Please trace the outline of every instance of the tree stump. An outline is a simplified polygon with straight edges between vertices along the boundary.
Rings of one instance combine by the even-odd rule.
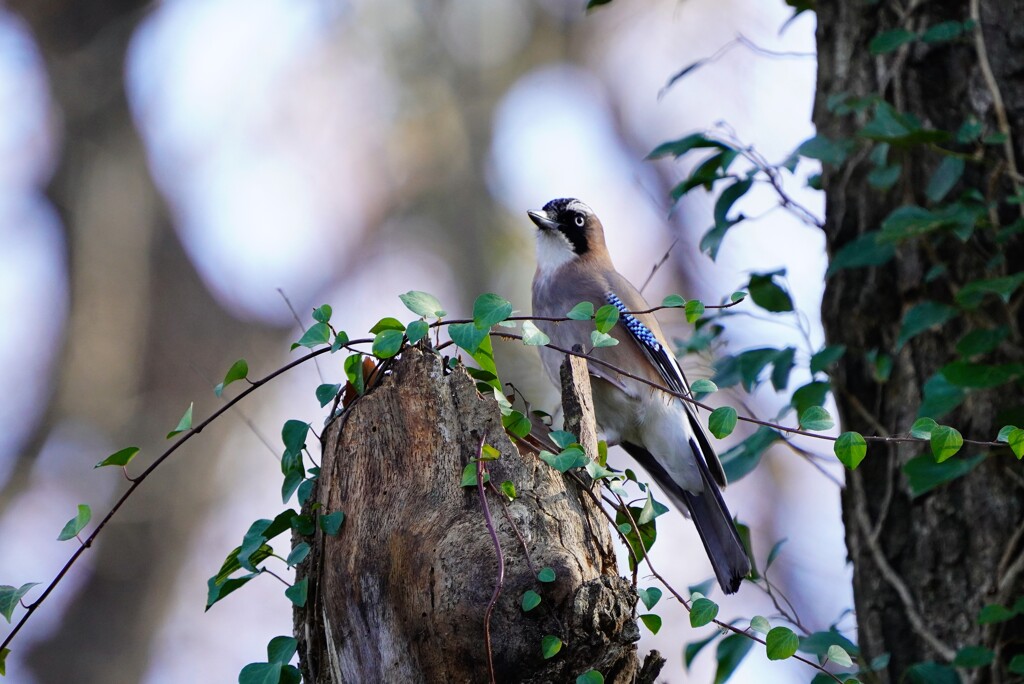
[[[331,538],[317,528],[309,558],[298,569],[309,581],[308,603],[295,614],[303,677],[315,684],[350,682],[481,682],[490,679],[484,619],[497,582],[498,562],[477,486],[460,486],[464,467],[478,456],[482,439],[502,454],[485,465],[494,487],[510,479],[519,494],[513,502],[485,486],[486,500],[504,559],[504,583],[490,620],[492,659],[497,682],[570,682],[591,668],[601,671],[607,682],[634,683],[640,670],[635,647],[639,634],[634,617],[635,591],[617,572],[607,519],[577,482],[546,465],[521,441],[519,451],[503,430],[499,407],[491,396],[482,396],[461,366],[449,372],[435,351],[407,348],[386,377],[324,431],[322,468],[315,498],[324,512],[345,511],[341,534]],[[561,638],[563,649],[551,659],[543,658],[540,645],[545,634]],[[528,589],[540,593],[543,602],[528,613],[522,610],[521,597]],[[555,582],[540,583],[534,573],[547,566],[555,570]]]

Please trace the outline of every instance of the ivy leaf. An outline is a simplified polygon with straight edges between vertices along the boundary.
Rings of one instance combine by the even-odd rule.
[[[937,425],[932,431],[930,439],[931,448],[936,462],[941,463],[945,461],[957,453],[961,448],[963,444],[963,439],[960,433],[956,429],[949,426]]]
[[[714,219],[716,226],[719,226],[733,223],[728,220],[727,216],[733,205],[749,191],[753,183],[752,177],[744,180],[739,180],[725,188],[719,196],[715,204],[714,211]]]
[[[1018,428],[1010,432],[1007,437],[1007,441],[1013,453],[1019,460],[1024,459],[1024,429]]]
[[[17,588],[9,585],[0,585],[0,612],[10,624],[14,611],[23,597],[34,587],[41,583],[32,582],[24,584]]]
[[[343,511],[336,511],[329,514],[323,514],[319,516],[319,526],[324,533],[330,536],[334,536],[338,535],[344,521],[345,515]]]
[[[662,307],[677,308],[685,306],[686,300],[678,294],[670,294],[664,298],[661,304]]]
[[[550,340],[549,336],[542,331],[531,321],[524,321],[522,325],[523,333],[522,340],[525,345],[532,346],[543,346],[549,344]]]
[[[781,435],[773,429],[761,425],[753,434],[738,445],[727,450],[719,455],[729,483],[737,481],[751,472],[759,463],[764,453],[772,444],[780,439]]]
[[[987,354],[996,348],[1008,336],[1009,330],[1005,325],[992,329],[977,328],[968,332],[957,342],[956,349],[959,354],[964,357],[969,357]]]
[[[303,578],[285,590],[285,596],[297,607],[301,608],[305,606],[307,601],[308,583],[308,578]]]
[[[735,427],[737,422],[737,413],[735,409],[731,407],[719,407],[714,410],[709,417],[708,424],[709,430],[716,438],[721,439],[731,434]]]
[[[847,140],[833,140],[823,135],[818,134],[803,142],[796,150],[796,154],[807,158],[820,160],[824,165],[841,166],[854,147],[853,141]]]
[[[131,446],[120,450],[112,454],[94,466],[96,468],[107,466],[126,466],[140,450],[138,447]]]
[[[834,452],[841,463],[851,470],[855,470],[865,457],[867,449],[867,445],[864,438],[860,433],[852,431],[848,431],[839,436],[834,445]]]
[[[312,313],[312,316],[314,320],[320,323],[328,323],[332,314],[332,307],[328,303],[316,308]]]
[[[292,349],[300,346],[312,349],[318,346],[329,342],[331,333],[330,328],[326,323],[316,323],[305,331],[301,338],[292,345]]]
[[[938,43],[950,41],[960,37],[966,28],[962,22],[954,21],[946,21],[929,27],[920,38],[924,43]]]
[[[604,676],[598,670],[591,669],[578,676],[576,680],[576,684],[604,684],[605,680]],[[603,3],[611,0],[589,0],[592,2],[599,2]]]
[[[245,359],[240,359],[232,365],[225,376],[224,380],[215,387],[214,391],[216,396],[221,397],[224,388],[233,382],[246,378],[248,374],[248,365]]]
[[[320,384],[315,391],[315,395],[321,408],[325,407],[329,403],[331,403],[342,388],[342,384]]]
[[[913,424],[910,431],[911,436],[920,439],[930,439],[932,432],[938,425],[935,420],[929,417],[917,418]]]
[[[399,296],[400,300],[408,309],[419,316],[427,318],[440,318],[446,315],[447,312],[443,309],[438,299],[434,296],[428,293],[420,291],[410,291]]]
[[[927,198],[934,203],[940,202],[958,182],[964,171],[965,163],[962,158],[951,156],[946,156],[931,177],[925,191]]]
[[[477,463],[475,460],[469,462],[463,469],[460,485],[462,487],[477,487]],[[490,481],[490,474],[485,471],[483,478],[483,482],[486,483]]]
[[[699,300],[694,299],[686,302],[684,309],[687,322],[692,324],[700,318],[705,313],[705,305]]]
[[[748,291],[754,303],[770,312],[788,312],[794,309],[792,301],[788,293],[773,280],[776,275],[785,275],[783,270],[765,274],[752,274],[748,286]]]
[[[752,647],[755,642],[745,635],[731,634],[720,641],[716,650],[718,664],[715,675],[714,684],[722,684],[730,678]]]
[[[717,603],[706,598],[702,597],[696,599],[692,602],[689,616],[691,627],[696,628],[704,626],[712,622],[719,612],[719,607]]]
[[[869,49],[872,55],[879,55],[894,51],[903,45],[912,41],[917,37],[916,34],[905,29],[899,28],[880,33],[873,38],[869,44]]]
[[[851,667],[853,662],[851,657],[842,646],[837,645],[833,645],[828,648],[826,655],[827,659],[842,667]]]
[[[834,420],[826,409],[820,406],[810,406],[799,416],[799,424],[803,429],[813,431],[822,431],[827,430],[834,426]]]
[[[637,588],[637,591],[640,598],[647,610],[652,610],[653,608],[663,596],[662,590],[656,587],[652,587],[647,589]]]
[[[268,662],[278,662],[284,665],[289,663],[297,651],[298,646],[298,642],[295,638],[288,636],[278,636],[271,639],[267,646]]]
[[[788,658],[795,654],[799,646],[799,639],[795,633],[788,628],[779,626],[770,630],[766,636],[766,654],[769,660],[783,660]]]
[[[377,357],[381,359],[386,359],[395,356],[401,348],[405,337],[403,330],[389,329],[383,329],[376,334],[372,346],[372,353]]]
[[[892,243],[879,241],[880,231],[872,231],[863,234],[842,246],[832,257],[826,272],[826,277],[830,276],[841,270],[883,265],[894,257],[896,249]]]
[[[549,583],[554,582],[556,578],[556,574],[553,568],[549,567],[543,567],[538,573],[537,578],[539,582],[545,583]]]
[[[429,325],[424,321],[419,319],[409,323],[406,330],[406,335],[410,344],[414,344],[418,342],[428,335],[429,331]]]
[[[528,612],[539,606],[542,600],[540,595],[536,592],[532,590],[528,590],[522,595],[521,604],[522,609],[524,612]]]
[[[190,402],[189,406],[178,423],[174,430],[173,430],[167,434],[166,439],[170,439],[183,432],[190,430],[192,427],[192,419],[194,402]]]
[[[374,326],[370,328],[369,332],[376,335],[382,331],[389,330],[404,332],[405,327],[398,319],[391,317],[384,317],[377,322]]]
[[[492,293],[486,293],[479,296],[475,301],[473,311],[474,324],[477,328],[488,329],[506,319],[511,315],[513,309],[511,303],[497,295]]]
[[[87,505],[79,503],[76,517],[67,522],[60,533],[57,539],[59,541],[65,541],[76,537],[91,519],[91,508]]]
[[[594,306],[591,302],[585,301],[577,304],[566,314],[566,317],[573,320],[590,320],[595,316]]]
[[[489,335],[489,328],[479,328],[472,323],[457,324],[449,325],[448,330],[449,336],[456,345],[472,355],[479,349],[484,339]]]
[[[897,350],[901,349],[910,339],[926,331],[937,327],[947,322],[957,314],[957,310],[953,307],[932,301],[926,301],[912,307],[904,316],[897,343]]]
[[[763,634],[767,634],[771,629],[769,621],[764,617],[759,615],[753,617],[750,621],[750,629],[755,632]]]
[[[1004,303],[1008,303],[1011,296],[1024,282],[1024,271],[1012,275],[998,278],[970,281],[955,296],[957,303],[968,309],[977,308],[983,301],[986,295],[993,294],[999,297]]]
[[[578,443],[577,437],[570,432],[562,430],[554,430],[547,436],[558,446],[563,449],[567,448],[571,445]]]
[[[932,455],[923,455],[914,458],[907,462],[902,469],[908,481],[912,496],[916,498],[940,486],[967,474],[985,459],[985,454],[969,458],[954,458],[938,463]]]
[[[609,304],[601,307],[596,311],[595,318],[596,329],[602,333],[607,333],[612,329],[619,319],[620,311],[614,306]]]
[[[679,157],[694,149],[704,149],[708,148],[719,149],[725,149],[725,145],[720,142],[711,139],[707,137],[701,132],[690,134],[678,140],[667,142],[657,146],[652,152],[648,154],[648,159],[654,159],[667,156]]]
[[[510,480],[506,480],[501,483],[500,488],[503,493],[511,500],[514,501],[518,496],[516,488],[514,483]]]
[[[989,624],[994,624],[1011,620],[1016,616],[1016,612],[1000,604],[988,604],[981,609],[976,622],[980,625]]]
[[[995,653],[990,649],[979,646],[967,646],[960,649],[957,653],[952,663],[954,667],[971,669],[988,666],[995,661]]]
[[[776,542],[772,547],[766,559],[765,566],[765,571],[767,571],[777,558],[782,548],[788,540],[788,538],[783,538]]]
[[[842,358],[846,351],[845,345],[831,345],[823,348],[812,356],[810,362],[810,367],[811,373],[825,372],[829,367],[836,363]]]
[[[546,463],[560,472],[564,473],[571,469],[587,465],[588,460],[583,451],[578,447],[571,447],[556,455],[544,450],[540,451],[539,458]]]
[[[710,394],[718,391],[718,388],[716,384],[710,380],[706,379],[698,379],[691,384],[690,389],[692,394]]]
[[[618,344],[618,340],[611,336],[598,330],[593,330],[591,333],[591,340],[593,348],[610,347]]]
[[[662,625],[662,619],[659,615],[653,614],[643,614],[638,616],[645,626],[654,634],[658,633]]]
[[[562,641],[557,636],[547,635],[542,638],[541,649],[544,659],[549,659],[555,656],[562,649]]]

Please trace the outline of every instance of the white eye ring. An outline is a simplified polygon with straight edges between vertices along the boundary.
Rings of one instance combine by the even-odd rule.
[[[583,227],[585,223],[585,218],[581,215],[577,215],[575,219],[575,224],[579,227]]]

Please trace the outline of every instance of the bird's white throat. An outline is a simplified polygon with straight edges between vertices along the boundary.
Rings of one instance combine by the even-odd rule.
[[[538,271],[538,278],[546,279],[552,276],[563,266],[578,258],[569,239],[560,230],[537,230],[537,237],[536,248]]]

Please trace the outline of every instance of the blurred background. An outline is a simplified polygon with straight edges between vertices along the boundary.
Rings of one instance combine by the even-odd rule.
[[[396,296],[413,288],[436,294],[452,315],[468,312],[477,293],[495,291],[528,312],[534,231],[524,212],[559,196],[578,196],[602,216],[618,269],[639,285],[676,240],[668,260],[644,291],[653,302],[672,292],[714,303],[745,285],[750,272],[784,267],[803,323],[794,326],[742,314],[733,318],[719,353],[794,343],[805,357],[823,343],[817,318],[825,264],[823,236],[780,209],[768,188],[755,188],[737,208],[757,218],[732,230],[714,263],[696,245],[711,223],[714,197],[700,189],[672,210],[668,190],[687,173],[686,163],[644,161],[656,144],[725,122],[738,138],[778,162],[813,133],[810,118],[815,76],[813,12],[795,19],[783,0],[622,0],[586,14],[582,0],[95,0],[10,0],[0,8],[0,415],[0,584],[50,581],[78,543],[54,541],[78,503],[90,504],[98,520],[128,484],[115,469],[93,470],[94,463],[126,445],[143,448],[130,468],[136,474],[166,447],[163,437],[193,400],[197,422],[221,406],[212,389],[235,359],[246,358],[256,378],[289,360],[288,345],[301,334],[288,302],[303,320],[322,302],[334,306],[334,323],[356,337],[385,314],[412,319]],[[314,388],[344,378],[340,358],[326,357],[266,387],[171,458],[137,493],[12,644],[7,680],[17,683],[234,682],[243,664],[264,659],[268,639],[291,632],[291,607],[274,578],[262,577],[204,614],[207,581],[253,520],[280,512],[280,425],[290,417],[322,424]],[[755,551],[763,558],[776,540],[789,539],[771,573],[810,629],[853,629],[837,485],[787,447],[775,447],[756,471],[726,492],[734,513],[753,528]],[[658,605],[666,624],[656,636],[644,630],[640,649],[658,648],[669,659],[661,680],[712,682],[715,661],[710,648],[684,673],[683,647],[713,632],[691,629],[680,605]],[[712,576],[692,525],[673,513],[660,520],[655,566],[681,590]],[[502,343],[497,351],[502,372],[541,407],[555,407],[534,350]],[[770,663],[754,648],[731,682],[808,682],[814,672],[796,662]],[[723,618],[776,612],[765,595],[749,585],[721,602]],[[738,45],[664,91],[671,75],[741,36],[773,54]],[[743,401],[761,417],[773,417],[787,401],[768,390],[752,397],[714,396],[718,402]],[[814,169],[803,164],[788,181],[791,194],[820,215],[823,200],[802,186]],[[712,357],[687,357],[690,379],[712,375]],[[680,312],[661,315],[669,335],[691,335]],[[632,465],[616,448],[612,465]]]

